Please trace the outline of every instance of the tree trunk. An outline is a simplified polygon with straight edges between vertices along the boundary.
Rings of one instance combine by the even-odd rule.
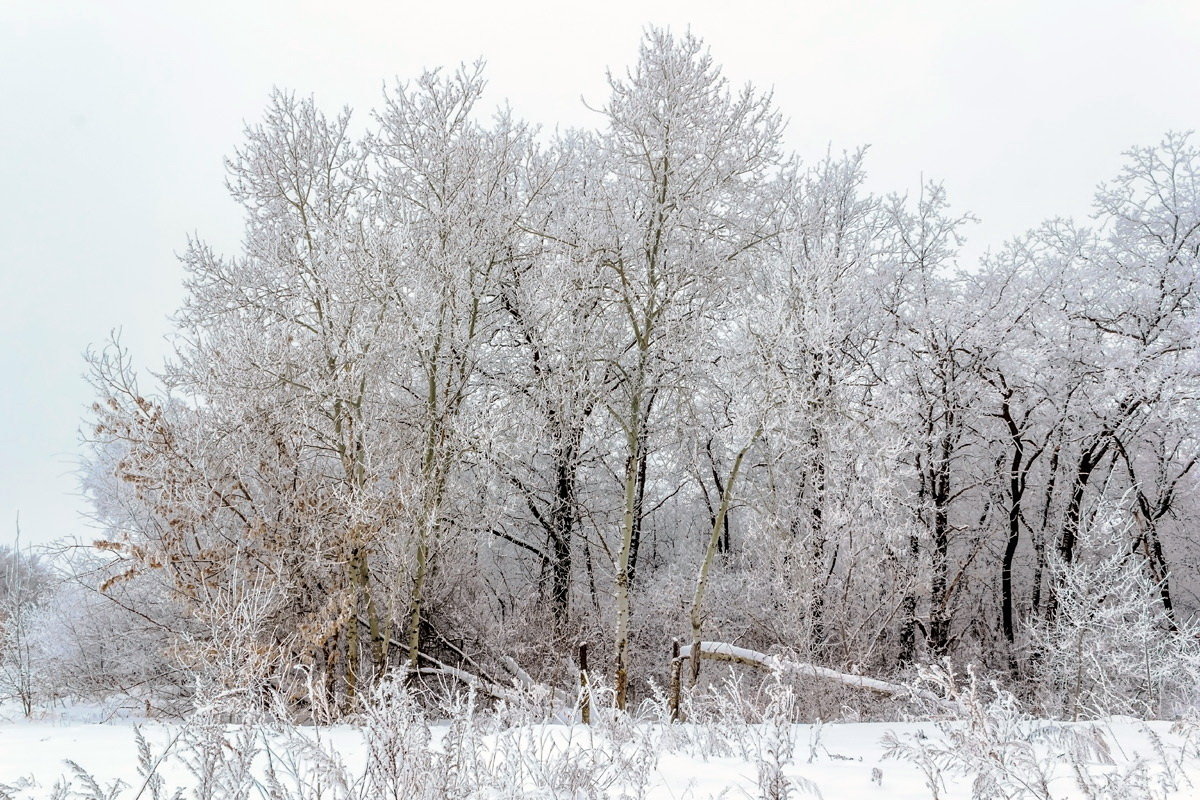
[[[638,461],[635,443],[634,451],[627,460],[624,491],[625,507],[622,525],[622,536],[615,573],[616,632],[615,653],[615,675],[614,686],[616,707],[621,710],[626,709],[628,688],[630,617],[630,573],[629,566],[633,535]]]
[[[697,578],[690,614],[692,634],[693,652],[700,653],[702,618],[702,606],[710,569],[717,551],[732,498],[733,491],[745,454],[754,445],[762,430],[755,432],[749,443],[738,452],[721,496],[720,502]],[[693,658],[690,663],[691,671],[691,682],[694,687],[698,681],[700,658]]]
[[[1001,415],[1007,427],[1012,448],[1012,453],[1009,467],[1008,484],[1009,501],[1007,518],[1008,522],[1008,534],[1001,566],[1001,615],[1002,631],[1010,646],[1014,640],[1014,626],[1012,572],[1015,556],[1020,540],[1020,522],[1021,504],[1025,486],[1024,457],[1024,446],[1019,427],[1011,412],[1011,408],[1007,395],[1001,405]],[[1012,657],[1010,652],[1010,666]]]
[[[946,654],[948,648],[950,624],[948,588],[949,504],[951,493],[951,472],[950,461],[952,445],[950,432],[954,424],[954,416],[947,410],[945,423],[946,429],[942,435],[936,460],[931,464],[932,470],[931,478],[933,511],[932,573],[930,591],[930,618],[929,639],[930,649],[935,657],[940,658]]]
[[[573,442],[559,448],[555,456],[555,492],[549,516],[550,521],[551,585],[550,595],[559,619],[565,622],[569,615],[572,562],[571,549],[576,509],[576,449]]]

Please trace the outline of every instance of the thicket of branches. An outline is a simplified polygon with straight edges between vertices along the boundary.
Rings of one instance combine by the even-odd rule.
[[[614,75],[595,130],[537,131],[507,113],[483,114],[481,68],[435,71],[392,86],[360,136],[347,111],[328,117],[309,100],[280,92],[229,163],[229,189],[246,211],[242,252],[223,256],[194,239],[182,255],[189,279],[172,358],[146,390],[117,345],[91,358],[96,401],[88,489],[106,531],[103,593],[125,597],[159,644],[138,649],[225,689],[280,690],[342,708],[391,669],[496,676],[518,670],[566,687],[576,642],[590,641],[594,668],[611,674],[618,706],[665,678],[671,639],[725,641],[842,670],[889,676],[944,657],[1058,691],[1053,702],[1163,712],[1174,670],[1147,670],[1138,654],[1193,662],[1197,430],[1197,269],[1200,262],[1200,155],[1184,134],[1128,152],[1123,170],[1098,191],[1090,226],[1056,219],[967,265],[956,258],[968,216],[954,211],[936,182],[908,195],[875,196],[865,191],[863,150],[804,164],[782,147],[783,120],[767,94],[729,86],[699,40],[651,30],[632,69]],[[1133,649],[1130,659],[1105,659],[1105,691],[1062,684],[1100,664],[1066,660]],[[1066,626],[1092,644],[1065,648]]]

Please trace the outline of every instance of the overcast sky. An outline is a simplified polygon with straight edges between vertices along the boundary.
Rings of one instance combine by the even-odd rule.
[[[774,88],[777,103],[789,118],[788,143],[807,159],[866,144],[873,190],[914,189],[922,177],[944,180],[954,207],[979,216],[963,259],[975,259],[986,249],[1052,215],[1087,215],[1094,186],[1117,170],[1123,149],[1157,141],[1165,131],[1200,127],[1200,1],[1122,2],[861,2],[827,0],[688,2],[436,2],[224,1],[184,2],[0,0],[0,542],[10,538],[18,510],[25,542],[92,535],[76,487],[80,424],[91,398],[81,353],[119,327],[139,366],[152,369],[164,358],[170,315],[181,299],[181,272],[174,255],[193,231],[226,252],[240,241],[240,216],[223,189],[223,159],[239,144],[244,124],[258,120],[273,85],[312,95],[328,111],[349,104],[364,119],[385,80],[415,76],[422,68],[487,58],[491,102],[509,101],[517,113],[546,127],[595,124],[581,97],[596,106],[605,98],[604,70],[628,66],[647,23],[691,29],[705,39],[731,79]]]

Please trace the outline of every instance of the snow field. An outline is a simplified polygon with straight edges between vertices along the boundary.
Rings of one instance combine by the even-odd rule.
[[[118,722],[104,723],[19,721],[0,724],[0,796],[21,800],[56,797],[151,798],[154,790],[139,767],[138,730],[146,741],[163,798],[182,788],[186,797],[237,797],[228,779],[241,768],[239,757],[251,754],[254,776],[241,781],[247,797],[273,797],[265,766],[272,760],[285,797],[434,797],[431,787],[453,783],[446,770],[461,770],[455,795],[482,798],[641,798],[659,800],[819,796],[827,800],[879,797],[899,800],[971,798],[978,775],[958,771],[944,759],[932,775],[920,759],[888,758],[886,739],[945,747],[947,731],[962,731],[967,722],[940,727],[930,722],[769,725],[669,725],[642,722],[595,726],[542,724],[516,726],[502,731],[461,731],[451,721],[383,732],[370,726],[267,728]],[[1011,753],[1000,754],[1021,781],[1044,769],[1049,795],[1013,784],[1007,793],[975,796],[1086,798],[1079,771],[1093,787],[1108,787],[1100,796],[1138,798],[1192,798],[1200,796],[1200,764],[1192,737],[1173,723],[1114,718],[1097,723],[1039,724],[1104,743],[1100,749],[1081,754],[1047,740],[1033,748],[1038,764],[1025,765]],[[425,773],[386,785],[388,754]],[[217,759],[225,771],[202,758],[195,744],[216,731],[220,734]],[[95,780],[99,795],[65,761],[69,759]],[[72,780],[71,794],[55,789]]]

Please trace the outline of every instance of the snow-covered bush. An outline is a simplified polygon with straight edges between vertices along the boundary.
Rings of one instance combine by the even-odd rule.
[[[41,676],[41,699],[44,703],[73,701],[117,703],[144,712],[182,714],[195,687],[193,676],[181,667],[170,651],[173,633],[187,631],[190,625],[147,579],[126,580],[101,593],[96,583],[105,576],[101,564],[89,558],[59,564],[54,590],[46,595],[31,618],[29,643],[31,663]]]
[[[50,594],[52,586],[51,572],[38,556],[20,549],[0,546],[0,702],[11,699],[17,700],[26,716],[31,714],[34,705],[44,690],[45,675],[41,674],[35,653],[36,620],[39,607]]]
[[[1033,652],[1031,673],[1039,700],[1047,711],[1075,719],[1116,714],[1152,717],[1172,716],[1195,699],[1200,680],[1200,633],[1190,621],[1171,618],[1161,604],[1159,591],[1139,553],[1130,551],[1128,532],[1121,523],[1118,508],[1101,509],[1092,525],[1081,532],[1079,557],[1070,564],[1056,563],[1053,570],[1056,586],[1054,617],[1031,625]]]
[[[937,668],[922,670],[922,680],[957,704],[959,712],[951,719],[930,726],[937,732],[900,735],[890,732],[884,736],[885,757],[907,761],[921,769],[934,800],[938,799],[945,788],[970,780],[972,800],[1015,800],[1029,798],[1052,800],[1077,796],[1076,790],[1091,800],[1155,800],[1170,797],[1189,780],[1180,766],[1189,756],[1186,738],[1182,749],[1171,752],[1151,729],[1130,720],[1115,721],[1150,741],[1150,753],[1121,752],[1123,764],[1117,765],[1114,756],[1123,747],[1113,724],[1048,722],[1028,715],[1016,697],[993,682],[981,682],[972,672],[964,682],[948,669]]]

